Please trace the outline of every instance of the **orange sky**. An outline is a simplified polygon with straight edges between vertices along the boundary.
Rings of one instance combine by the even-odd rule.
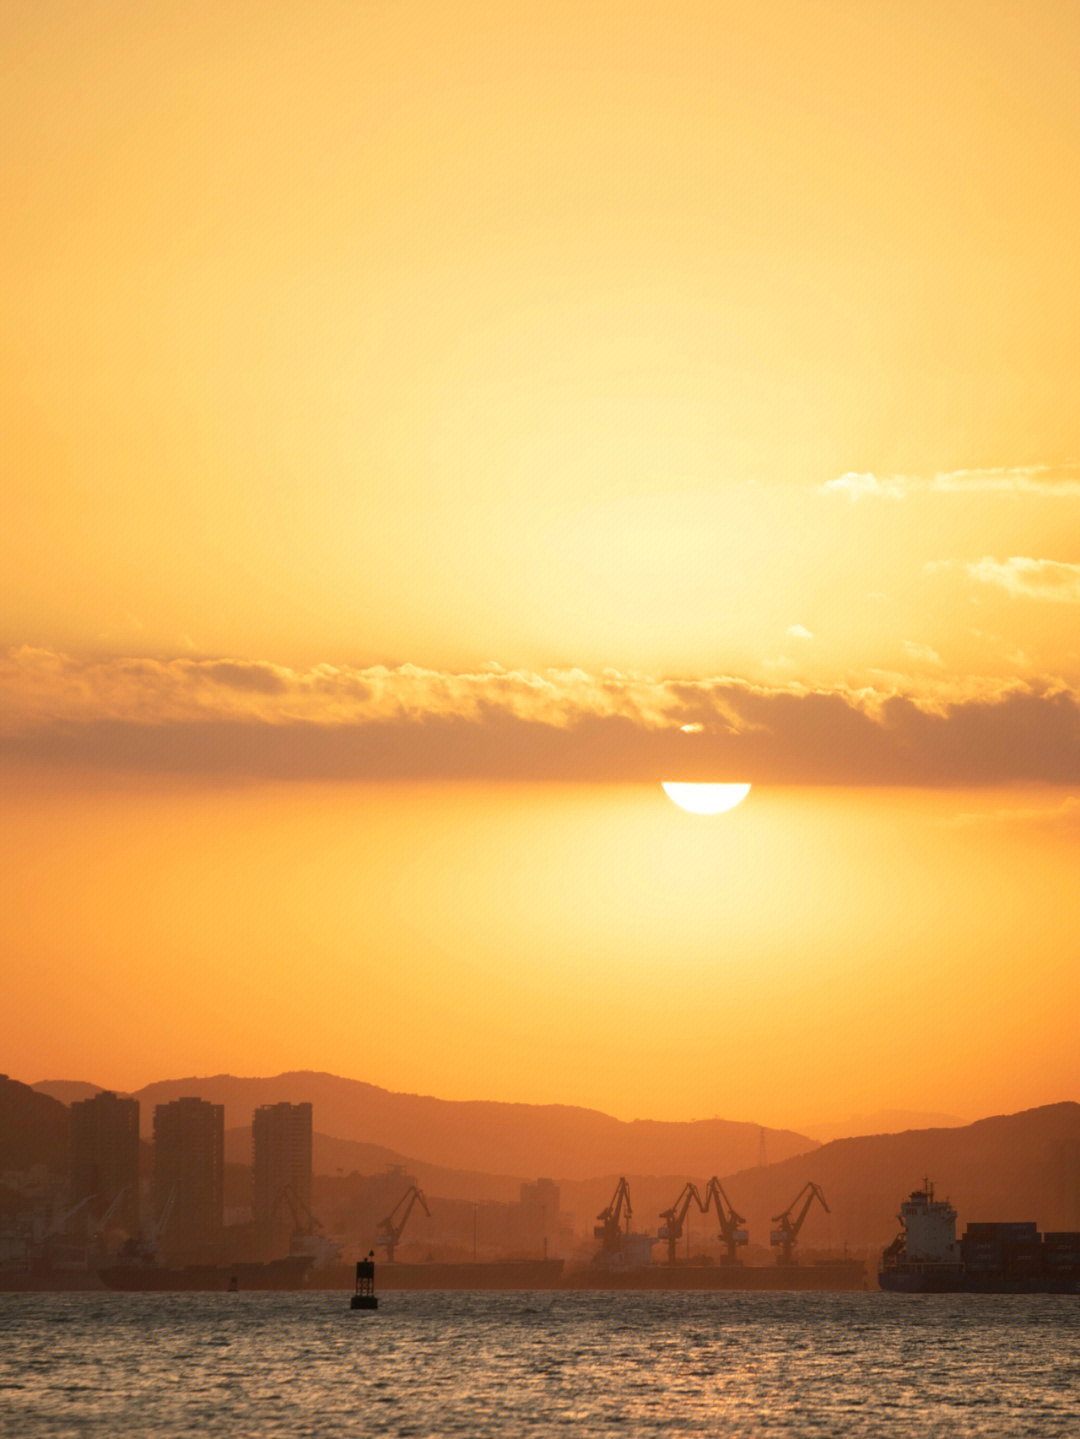
[[[0,388],[0,759],[5,799],[1,922],[13,1001],[0,1018],[0,1063],[17,1078],[76,1077],[127,1087],[179,1073],[323,1068],[450,1097],[553,1099],[666,1118],[709,1113],[787,1124],[899,1106],[975,1114],[1079,1095],[1080,1072],[1062,1016],[1076,1011],[1080,924],[1072,877],[1080,833],[1080,117],[1078,8],[1058,3],[564,5],[35,3],[3,9]],[[656,791],[657,778],[752,779],[745,806],[714,821],[680,815]],[[359,1059],[354,1001],[382,1018]]]

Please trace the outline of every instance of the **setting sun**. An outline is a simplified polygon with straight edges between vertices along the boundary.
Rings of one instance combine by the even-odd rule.
[[[751,785],[747,783],[688,783],[662,782],[662,789],[674,803],[689,813],[711,815],[726,812],[740,803],[750,791]]]

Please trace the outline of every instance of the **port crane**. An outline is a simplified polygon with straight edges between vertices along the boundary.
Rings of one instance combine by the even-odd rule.
[[[326,1235],[324,1226],[290,1185],[286,1185],[278,1193],[275,1199],[272,1214],[276,1215],[279,1206],[283,1200],[290,1210],[294,1226],[290,1241],[290,1255],[310,1257],[317,1264],[330,1263],[341,1251],[342,1245]]]
[[[705,1207],[698,1189],[692,1182],[688,1182],[673,1206],[659,1215],[665,1222],[658,1230],[658,1239],[666,1241],[668,1246],[668,1263],[673,1265],[676,1261],[676,1244],[683,1234],[684,1223],[691,1203],[695,1202],[700,1210],[704,1211]]]
[[[611,1254],[619,1252],[622,1247],[622,1232],[620,1226],[624,1216],[627,1233],[632,1213],[628,1182],[621,1176],[610,1204],[597,1217],[599,1222],[594,1227],[594,1237],[601,1240],[601,1254]]]
[[[726,1248],[721,1263],[728,1265],[740,1264],[736,1254],[736,1247],[748,1244],[748,1231],[742,1227],[746,1222],[744,1217],[737,1212],[722,1187],[718,1178],[714,1175],[707,1185],[704,1201],[701,1206],[704,1213],[708,1213],[710,1207],[715,1207],[720,1229],[720,1236]]]
[[[294,1237],[299,1236],[308,1237],[322,1232],[324,1227],[290,1185],[285,1185],[276,1194],[272,1208],[272,1222],[275,1217],[283,1201],[291,1212],[294,1228]]]
[[[109,1240],[110,1225],[114,1217],[128,1193],[128,1186],[124,1185],[120,1188],[111,1202],[100,1217],[91,1223],[88,1233],[88,1238],[92,1244],[104,1250]]]
[[[59,1216],[54,1218],[46,1234],[47,1238],[64,1235],[68,1222],[95,1199],[97,1198],[97,1194],[90,1194],[62,1212]]]
[[[803,1223],[813,1200],[817,1198],[827,1213],[831,1213],[820,1188],[816,1183],[808,1182],[789,1206],[781,1215],[773,1217],[772,1222],[781,1226],[770,1233],[770,1244],[779,1247],[781,1251],[776,1258],[779,1265],[790,1265],[794,1263],[792,1251]],[[792,1212],[805,1193],[806,1198],[796,1218],[792,1219]]]
[[[387,1263],[393,1263],[395,1250],[409,1216],[415,1203],[419,1202],[426,1215],[430,1218],[430,1212],[425,1197],[420,1189],[414,1185],[401,1197],[388,1216],[379,1222],[376,1243],[385,1247]],[[403,1212],[398,1216],[404,1205]]]

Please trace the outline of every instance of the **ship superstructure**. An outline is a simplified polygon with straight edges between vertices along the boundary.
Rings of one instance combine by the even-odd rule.
[[[921,1189],[914,1190],[900,1208],[899,1221],[902,1230],[883,1254],[879,1276],[882,1287],[938,1290],[958,1287],[962,1269],[956,1234],[957,1211],[949,1201],[935,1198],[933,1183],[926,1179]]]

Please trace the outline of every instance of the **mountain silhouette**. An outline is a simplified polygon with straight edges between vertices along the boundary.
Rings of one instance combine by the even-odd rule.
[[[809,1153],[761,1168],[731,1174],[722,1180],[732,1202],[749,1220],[753,1242],[766,1242],[773,1217],[783,1212],[808,1180],[819,1184],[832,1211],[828,1216],[815,1204],[808,1213],[803,1234],[805,1244],[879,1244],[896,1233],[899,1204],[928,1178],[939,1197],[950,1199],[958,1211],[957,1233],[970,1221],[1035,1220],[1042,1230],[1080,1230],[1080,1103],[1066,1102],[989,1118],[961,1127],[927,1129],[835,1140]]]
[[[315,1130],[324,1135],[382,1147],[441,1167],[493,1174],[585,1179],[608,1173],[670,1174],[689,1171],[729,1172],[753,1165],[759,1153],[761,1126],[716,1118],[681,1122],[643,1120],[623,1121],[594,1110],[570,1106],[473,1101],[449,1101],[427,1096],[395,1093],[364,1082],[303,1070],[262,1079],[227,1075],[159,1081],[134,1092],[140,1103],[143,1136],[152,1134],[154,1106],[188,1095],[225,1105],[225,1128],[249,1128],[255,1107],[284,1101],[312,1103]],[[776,1160],[816,1148],[814,1140],[791,1131],[764,1129],[767,1153]]]
[[[25,1170],[41,1163],[55,1173],[66,1172],[69,1161],[70,1127],[70,1111],[64,1104],[51,1096],[5,1075],[0,1075],[0,1174],[7,1170]]]

